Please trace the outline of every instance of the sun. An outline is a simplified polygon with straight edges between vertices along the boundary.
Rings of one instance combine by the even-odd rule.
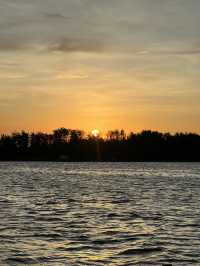
[[[93,129],[91,132],[94,137],[98,137],[100,133],[101,132],[97,129]]]

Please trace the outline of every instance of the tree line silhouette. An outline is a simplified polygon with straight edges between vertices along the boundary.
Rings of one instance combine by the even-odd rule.
[[[35,133],[19,132],[8,135],[3,134],[0,138],[0,160],[3,161],[17,160],[22,161],[200,161],[200,135],[191,133],[179,133],[173,134],[156,132],[158,131],[145,130],[139,133],[132,133],[126,134],[124,130],[120,130],[108,131],[105,137],[89,135],[80,130],[75,130],[64,128],[60,128],[55,130],[54,130],[52,134],[42,133],[43,132]]]

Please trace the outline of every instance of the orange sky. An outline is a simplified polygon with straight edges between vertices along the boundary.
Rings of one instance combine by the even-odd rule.
[[[199,88],[200,80],[200,75],[199,27],[200,18],[199,16],[200,2],[195,0],[161,1],[146,0],[104,1],[94,0],[80,1],[76,0],[40,1],[29,1],[19,0],[17,4],[11,0],[7,0],[0,5],[3,10],[0,22],[0,70],[0,133],[6,133],[18,130],[39,131],[50,131],[58,127],[79,128],[88,131],[97,128],[102,131],[115,128],[137,131],[148,129],[173,132],[178,131],[190,131],[200,133],[200,92]]]

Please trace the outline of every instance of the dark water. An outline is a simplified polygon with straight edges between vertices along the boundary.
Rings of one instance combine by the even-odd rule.
[[[50,265],[54,266],[65,265],[75,266],[82,265],[108,265],[112,266],[147,265],[163,265],[167,263],[174,265],[200,265],[200,164],[178,163],[0,163],[0,265]]]

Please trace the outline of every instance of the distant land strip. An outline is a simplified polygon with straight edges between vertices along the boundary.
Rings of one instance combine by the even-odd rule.
[[[200,135],[193,133],[179,133],[173,134],[156,132],[158,131],[145,130],[139,133],[135,133],[133,132],[127,133],[123,130],[110,130],[103,136],[99,133],[95,131],[95,134],[86,134],[84,131],[64,128],[55,129],[51,134],[42,132],[34,133],[30,133],[23,131],[10,134],[2,134],[0,137],[0,161],[59,161],[88,162],[92,161],[119,162],[144,161],[156,161],[160,162],[165,161],[195,162],[200,162]]]

